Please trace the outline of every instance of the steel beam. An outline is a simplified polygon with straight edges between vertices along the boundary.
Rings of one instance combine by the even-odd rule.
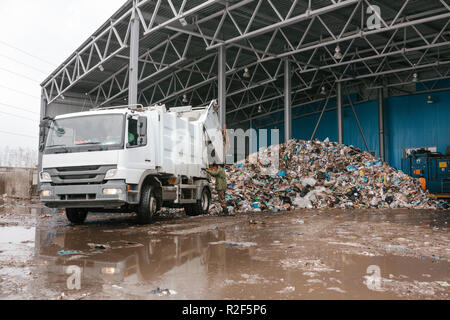
[[[356,122],[362,138],[367,152],[371,151],[369,149],[369,147],[367,141],[363,132],[362,127],[361,125],[352,101],[350,94],[347,91],[347,98],[350,106],[354,115],[355,119]]]
[[[242,123],[247,122],[251,119],[260,119],[270,117],[275,114],[283,112],[283,108],[279,108],[266,112],[265,114],[253,116],[244,120],[237,121],[230,124],[233,127]],[[295,109],[301,107],[310,105],[325,100],[322,98],[320,99],[314,99],[307,101],[303,101],[299,102],[293,101],[292,109]],[[421,82],[435,81],[442,80],[450,78],[450,74],[445,76],[437,78],[433,78],[425,79],[421,80]],[[396,84],[385,85],[391,87],[405,85],[413,83],[411,81],[403,81]],[[412,94],[416,94],[432,92],[436,92],[438,90],[424,90],[426,91],[421,91],[410,93],[408,95]],[[267,101],[276,100],[280,100],[284,97],[283,96],[275,96],[270,98],[265,100]],[[381,88],[377,86],[375,87],[368,87],[364,90],[373,90]],[[279,124],[283,122],[284,120],[273,123]],[[326,111],[332,111],[338,108],[333,108]],[[299,118],[298,116],[294,116],[293,119]],[[336,97],[336,95],[329,97],[332,98]],[[369,99],[363,102],[372,101]],[[360,83],[356,83],[353,85],[357,85]],[[294,94],[297,91],[293,91]],[[357,102],[361,104],[361,101]],[[447,88],[443,91],[448,90]]]
[[[385,141],[384,120],[384,99],[383,88],[379,88],[378,91],[378,113],[379,135],[379,151],[380,157],[384,162],[385,160]]]
[[[309,63],[303,68],[299,66],[299,70],[295,70],[296,74],[301,74],[311,72],[316,72],[325,68],[337,67],[351,64],[357,62],[363,62],[370,60],[370,59],[381,58],[393,55],[401,55],[409,52],[421,50],[425,50],[430,48],[444,46],[448,45],[448,42],[444,43],[435,43],[439,36],[444,34],[445,26],[441,32],[435,39],[435,40],[424,46],[413,48],[404,48],[400,50],[391,51],[386,49],[390,44],[390,48],[396,48],[400,44],[390,43],[386,44],[386,47],[376,48],[371,45],[372,49],[375,49],[376,55],[367,57],[353,56],[347,61],[334,61],[335,63],[330,65],[310,68],[308,69]],[[258,65],[277,57],[270,56],[266,58],[257,58],[259,60],[246,66],[250,67],[255,64]],[[229,75],[239,71],[243,68],[233,68],[227,72]],[[104,104],[121,94],[120,92],[111,97],[106,99],[102,104]],[[106,82],[110,87],[116,84],[109,78]],[[157,72],[138,81],[140,82],[159,73]],[[425,36],[420,36],[425,39],[435,35]],[[275,76],[269,75],[273,80],[277,77],[277,73]],[[244,86],[244,90],[252,89]],[[104,89],[100,87],[98,94]],[[180,63],[184,61],[182,57],[179,61]],[[191,86],[186,86],[186,92]],[[411,39],[404,39],[405,43]],[[112,89],[104,91],[110,93]],[[362,54],[364,51],[357,51]],[[168,66],[165,68],[169,68],[173,66]],[[364,36],[361,32],[360,36]],[[209,39],[209,37],[205,36],[204,37]],[[348,54],[344,54],[345,57]],[[260,83],[264,85],[264,82]],[[293,52],[287,53],[292,54]],[[213,81],[212,77],[210,80]]]
[[[397,55],[404,56],[404,53],[409,52],[425,50],[429,48],[435,48],[448,46],[450,42],[445,42],[427,46],[421,46],[414,48],[410,48],[393,51],[395,52],[383,53],[387,50],[385,46],[381,46],[380,48],[376,48],[378,52],[373,56],[360,57],[357,53],[350,58],[351,60],[343,62],[338,62],[329,66],[315,67],[307,69],[299,68],[294,70],[295,75],[299,76],[302,74],[312,72],[317,72],[326,69],[333,74],[332,67],[347,66],[346,70],[338,79],[337,75],[333,81],[352,81],[358,79],[372,76],[376,77],[382,74],[392,73],[391,69],[382,73],[376,72],[364,68],[362,75],[353,76],[342,79],[349,69],[348,66],[354,62],[362,62],[365,66],[365,61],[373,59],[381,58],[393,55]],[[273,82],[283,74],[277,69],[274,74],[266,74],[269,76],[268,80],[261,81],[251,86],[243,85],[243,88],[233,92],[229,92],[227,96],[231,96],[243,91],[247,91],[256,87],[267,84],[269,82]],[[244,67],[234,68],[227,71],[227,75],[233,76],[232,75],[244,69]],[[422,65],[411,66],[409,70],[433,66],[433,64],[428,64]],[[393,48],[398,47],[402,43],[394,43],[389,45]],[[187,87],[182,91],[187,91],[191,88]],[[405,71],[409,68],[395,71]],[[425,52],[421,56],[429,54],[429,53]],[[209,81],[214,81],[214,78],[210,78]],[[249,67],[254,65],[254,63],[248,65]],[[440,64],[447,64],[445,61]],[[263,64],[255,63],[259,66]],[[384,64],[380,64],[379,68]],[[232,110],[229,112],[233,112],[236,110]],[[363,51],[358,52],[363,54]],[[312,83],[308,86],[311,87]],[[296,62],[295,58],[293,61]]]
[[[161,23],[154,27],[155,18],[159,11],[159,6],[154,12],[149,25],[148,26],[146,22],[142,15],[140,15],[142,24],[144,25],[144,35],[146,36],[159,30],[163,29],[171,24],[194,14],[212,5],[219,3],[220,0],[207,0],[209,1],[204,1],[198,5],[186,11],[182,8],[177,12],[173,12],[173,17]],[[149,0],[145,1],[142,1],[142,4],[146,4]],[[159,5],[161,2],[161,0],[158,0]]]
[[[133,6],[129,2],[122,9],[123,15],[112,19],[98,30],[90,40],[86,41],[76,52],[43,83],[49,103],[53,101],[82,80],[89,74],[119,54],[127,47],[131,32],[130,16],[134,13],[138,15],[143,34],[142,39],[159,30],[173,31],[180,19],[193,18],[193,24],[198,30],[185,31],[204,39],[206,49],[210,49],[228,44],[254,51],[258,64],[271,60],[322,48],[328,51],[327,46],[335,45],[339,43],[362,39],[369,41],[367,37],[386,32],[395,32],[400,29],[412,28],[424,41],[427,49],[440,44],[435,41],[446,32],[450,15],[450,8],[444,0],[440,1],[444,7],[408,16],[404,14],[412,1],[405,1],[397,11],[392,21],[382,21],[382,28],[370,30],[365,28],[350,30],[349,26],[358,14],[358,7],[361,6],[361,21],[364,21],[364,8],[369,5],[368,1],[357,0],[331,1],[311,8],[311,0],[306,11],[300,1],[294,0],[288,12],[275,1],[259,0],[246,26],[237,24],[233,16],[243,14],[236,10],[252,2],[252,0],[244,0],[227,6],[225,1],[204,1],[196,6],[184,0],[176,4],[171,0],[133,0]],[[338,35],[334,31],[327,23],[326,15],[334,12],[344,7],[353,7],[353,12]],[[434,42],[426,40],[427,36],[416,25],[430,23],[439,20],[448,21]],[[311,21],[297,45],[285,36],[286,27],[292,27],[302,21]],[[314,21],[323,25],[331,37],[306,43],[305,41],[315,30],[310,28]],[[268,53],[276,36],[281,33],[291,49],[286,52]],[[252,38],[261,43],[260,35],[273,33],[272,38],[263,53],[251,43]],[[262,24],[263,12],[259,9],[269,4],[275,13],[272,23]],[[218,23],[213,37],[205,33],[212,20],[220,17],[222,22]],[[217,38],[219,34],[237,35],[224,40]],[[309,60],[304,68],[300,68],[300,72],[310,72]],[[380,52],[376,52],[377,56],[395,53],[384,50]],[[198,12],[204,12],[205,16],[197,20]],[[234,26],[236,32],[224,33],[224,30],[230,30]],[[334,66],[351,61],[335,61]],[[235,65],[239,65],[237,58],[232,68],[236,72]],[[148,14],[150,5],[152,14]],[[245,66],[252,67],[247,62]],[[405,54],[409,48],[405,48]],[[365,57],[355,57],[361,59]]]
[[[134,9],[132,13],[131,22],[130,52],[129,71],[129,77],[128,100],[129,105],[134,109],[137,108],[138,88],[139,64],[139,39],[140,27],[139,18],[136,9],[137,4],[137,0],[134,0]]]
[[[297,103],[293,102],[292,108],[295,109],[322,102],[327,99],[336,97],[336,95],[332,95],[326,98],[315,99],[310,101]],[[445,88],[437,89],[430,89],[418,91],[411,93],[406,93],[395,96],[400,96],[415,95],[427,93],[432,93],[437,92],[446,91],[450,90],[450,86]],[[283,110],[283,108],[279,108],[264,114],[256,116],[251,117],[252,120],[258,119],[262,119],[272,117],[273,119],[273,115],[280,114]],[[321,113],[321,110],[310,112],[310,113],[293,116],[293,120]],[[261,128],[283,123],[285,121],[281,120],[275,121],[260,127],[254,127],[257,128]],[[368,102],[374,100],[371,98],[367,98],[367,99],[359,101],[353,104],[358,106],[359,104]],[[248,122],[249,118],[245,120],[241,120],[230,124],[233,127],[245,122]],[[333,111],[337,109],[336,107],[325,109],[325,112]],[[428,79],[424,81],[440,80],[448,79],[446,78],[441,78],[439,79]],[[349,102],[348,104],[343,104],[343,107],[352,106]]]
[[[407,72],[412,70],[416,70],[429,67],[435,67],[442,66],[450,64],[450,61],[445,61],[441,62],[437,62],[433,64],[422,65],[413,67],[397,69],[391,69],[383,72],[373,73],[369,75],[365,74],[360,76],[355,76],[351,78],[345,79],[345,81],[352,82],[356,80],[361,80],[371,76],[376,77],[382,75],[387,75],[394,74],[398,76],[401,72]],[[392,83],[386,86],[395,86],[407,84],[413,82],[410,78],[397,83]],[[231,110],[227,113],[232,113],[243,110],[254,105],[254,103],[250,103],[250,104],[242,106],[236,109]],[[439,77],[434,77],[429,79],[425,79],[420,82],[427,81],[431,81],[440,79],[444,79],[448,78],[448,72],[443,75]],[[282,98],[284,95],[277,95],[279,96],[274,96],[269,99],[265,99],[266,102],[275,99]],[[333,75],[329,79],[334,82],[341,82],[344,80],[335,80]],[[294,93],[306,89],[301,87],[299,90],[295,90]],[[316,82],[311,84],[311,86],[315,86],[320,83]],[[371,87],[366,89],[376,89],[379,87]]]
[[[342,97],[342,83],[338,82],[336,86],[337,90],[337,94],[336,98],[337,102],[337,121],[338,141],[341,144],[345,143],[344,142],[344,134],[343,129],[344,131],[343,120]]]
[[[239,41],[255,37],[262,34],[278,29],[297,23],[301,21],[308,20],[326,13],[337,10],[341,8],[349,6],[357,3],[361,0],[348,0],[337,3],[335,2],[329,6],[325,6],[316,10],[306,12],[298,15],[294,17],[285,19],[277,23],[272,24],[253,31],[247,32],[231,39],[225,40],[224,42],[216,44],[212,44],[212,40],[210,46],[207,47],[207,50],[213,49],[219,46],[226,45]],[[248,29],[252,22],[251,20],[247,29]]]
[[[310,141],[314,139],[317,132],[318,128],[320,124],[324,113],[328,104],[331,94],[332,94],[330,90],[330,92],[326,99],[318,120],[313,131]]]
[[[118,55],[127,47],[131,35],[132,15],[137,14],[138,24],[142,26],[144,33],[142,39],[154,32],[165,28],[170,24],[192,15],[205,8],[219,2],[219,0],[214,0],[206,1],[185,11],[183,5],[175,15],[166,21],[155,24],[155,18],[159,12],[159,5],[163,1],[159,0],[151,16],[150,22],[146,21],[142,13],[141,9],[149,4],[153,0],[134,0],[128,2],[120,9],[125,12],[120,16],[112,19],[106,23],[88,40],[45,80],[41,85],[46,91],[45,93],[49,103],[52,102],[98,68],[102,69],[102,65]],[[119,28],[119,26],[126,26],[126,28]],[[184,5],[188,2],[184,1]]]
[[[292,96],[291,75],[291,64],[288,59],[284,59],[284,123],[285,143],[292,138],[292,115],[291,100]]]
[[[41,94],[40,115],[40,129],[43,124],[43,120],[46,115],[47,111],[47,102],[44,88],[42,88],[41,90]],[[41,150],[40,146],[41,138],[41,130],[39,130],[38,149],[38,188],[40,188],[40,181],[39,174],[42,170],[42,163],[43,153]],[[45,127],[42,131],[43,132],[45,133]]]
[[[226,124],[226,48],[223,46],[218,48],[218,102],[220,110],[219,117],[222,128],[225,128]]]

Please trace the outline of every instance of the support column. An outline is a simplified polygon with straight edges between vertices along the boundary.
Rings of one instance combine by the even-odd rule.
[[[221,127],[223,131],[224,138],[226,139],[227,132],[225,131],[226,127],[226,50],[225,46],[220,46],[218,49],[218,95],[219,115],[219,119]],[[223,161],[222,162],[229,158],[227,155],[227,147],[225,142],[222,157]],[[231,151],[233,154],[234,150]]]
[[[285,142],[292,138],[292,112],[291,99],[292,95],[291,88],[291,65],[289,59],[285,57],[284,66],[284,128]]]
[[[40,181],[39,174],[42,170],[42,164],[43,152],[41,149],[41,143],[46,141],[44,139],[46,135],[47,129],[45,128],[45,124],[43,120],[46,117],[47,113],[47,101],[45,97],[44,89],[42,87],[41,91],[41,95],[40,116],[39,130],[38,149],[38,190],[40,187]]]
[[[139,51],[139,42],[140,24],[138,15],[136,10],[133,10],[131,21],[130,47],[129,75],[129,93],[128,102],[130,106],[131,104],[133,109],[137,108],[136,104],[138,103],[138,87]],[[137,0],[134,0],[134,9],[137,4]]]
[[[226,50],[225,46],[220,46],[218,49],[218,95],[219,113],[219,117],[220,123],[222,128],[225,128],[226,124]]]
[[[385,142],[384,121],[384,103],[383,88],[378,89],[378,112],[379,132],[379,151],[380,157],[382,161],[385,161]]]
[[[336,97],[337,101],[337,121],[338,141],[341,145],[342,144],[344,143],[343,120],[342,99],[342,85],[339,81],[337,84],[337,93]]]

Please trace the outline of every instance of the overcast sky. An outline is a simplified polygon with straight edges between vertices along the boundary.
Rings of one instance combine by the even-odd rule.
[[[74,51],[122,5],[127,0],[0,0],[0,147],[8,146],[20,146],[37,148],[40,104],[40,83]]]

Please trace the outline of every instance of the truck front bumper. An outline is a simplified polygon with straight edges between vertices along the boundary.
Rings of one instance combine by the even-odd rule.
[[[40,190],[40,199],[47,207],[54,208],[119,208],[128,203],[128,199],[127,186],[124,180],[112,180],[102,184],[74,185],[53,185],[49,183],[42,183]]]

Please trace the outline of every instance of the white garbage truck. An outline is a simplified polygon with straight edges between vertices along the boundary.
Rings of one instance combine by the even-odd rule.
[[[48,131],[41,147],[43,154],[40,176],[40,199],[47,207],[65,209],[68,220],[78,224],[84,222],[88,212],[136,212],[138,223],[149,224],[162,207],[173,207],[184,208],[187,215],[199,215],[208,213],[211,200],[211,188],[203,169],[215,163],[224,163],[224,136],[220,126],[217,103],[213,100],[208,106],[193,108],[189,106],[177,107],[167,110],[164,104],[150,107],[130,106],[94,109],[90,111],[66,114],[48,120]]]

